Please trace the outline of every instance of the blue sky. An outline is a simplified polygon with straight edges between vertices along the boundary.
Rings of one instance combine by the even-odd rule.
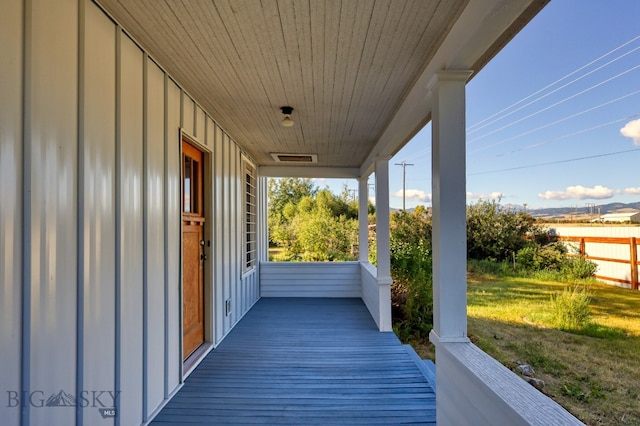
[[[526,205],[530,208],[570,206],[584,207],[591,203],[630,202],[640,201],[640,0],[556,0],[551,2],[483,69],[467,84],[467,183],[468,201],[500,197],[503,204]],[[391,207],[402,207],[402,167],[394,165],[403,161],[414,164],[406,167],[407,209],[419,204],[430,205],[431,183],[431,126],[427,126],[390,161]],[[345,181],[320,183],[338,191]],[[358,185],[351,180],[347,185],[355,189]]]

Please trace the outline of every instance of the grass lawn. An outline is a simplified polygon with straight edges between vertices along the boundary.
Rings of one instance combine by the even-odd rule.
[[[495,277],[470,274],[468,288],[468,334],[475,344],[512,370],[520,363],[527,363],[535,369],[535,377],[542,379],[546,385],[543,391],[581,420],[590,425],[640,425],[640,293],[596,283],[590,285],[592,300],[592,324],[584,335],[561,331],[550,327],[551,309],[551,293],[562,291],[568,284],[520,278]]]
[[[268,255],[269,261],[281,261],[284,259],[281,259],[284,251],[284,249],[277,247],[269,247],[268,251]]]

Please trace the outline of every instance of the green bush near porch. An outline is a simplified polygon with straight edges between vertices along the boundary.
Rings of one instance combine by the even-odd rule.
[[[427,210],[420,205],[412,212],[401,211],[392,213],[390,217],[390,248],[391,272],[393,279],[393,284],[391,289],[392,299],[392,312],[395,332],[401,339],[406,341],[412,338],[427,338],[432,326],[433,314],[432,258],[431,253],[431,218]]]

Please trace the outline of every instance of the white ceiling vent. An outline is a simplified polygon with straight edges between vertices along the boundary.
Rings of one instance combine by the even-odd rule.
[[[277,162],[284,163],[317,163],[317,154],[303,154],[281,153],[271,153],[271,157]]]

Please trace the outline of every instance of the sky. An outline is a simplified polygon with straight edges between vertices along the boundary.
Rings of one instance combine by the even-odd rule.
[[[627,203],[640,201],[640,0],[553,0],[526,27],[467,84],[467,201],[473,203],[480,199],[500,199],[500,203],[524,206],[528,209],[552,207],[584,207],[615,202]],[[402,167],[395,164],[404,162],[414,164],[406,167],[406,208],[422,205],[431,206],[431,127],[428,123],[390,162],[390,203],[392,208],[402,208]],[[345,183],[350,188],[357,188],[357,181],[318,181],[320,187],[328,186],[339,193]]]

